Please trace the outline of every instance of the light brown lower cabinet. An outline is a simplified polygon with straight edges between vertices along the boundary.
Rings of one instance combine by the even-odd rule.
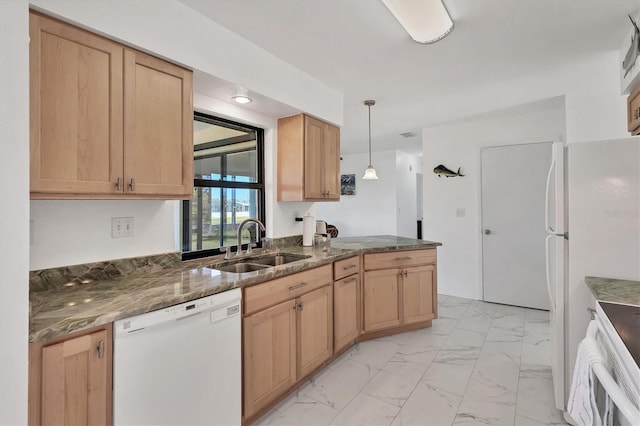
[[[365,269],[363,287],[363,312],[364,322],[363,329],[365,333],[429,321],[436,317],[436,293],[437,289],[436,266],[436,254],[435,249],[429,250],[365,254]]]
[[[321,365],[333,355],[333,292],[329,265],[326,285],[247,316],[243,319],[244,347],[243,373],[244,419],[248,419],[282,395],[298,382]],[[324,275],[318,269],[298,274],[299,284],[292,284],[292,276],[272,281],[265,284],[278,286],[280,282],[287,285],[292,292],[297,291],[309,281],[317,280]],[[246,306],[256,306],[249,296],[244,302]],[[260,284],[249,288],[259,293]]]
[[[42,343],[30,344],[29,389],[29,424],[38,425],[105,425],[111,423],[112,402],[112,323],[86,332],[75,333],[71,336]]]
[[[401,318],[398,294],[398,285],[400,270],[393,269],[391,270],[383,270],[369,271],[365,272],[363,289],[364,331],[372,331],[396,326],[401,323]]]
[[[355,274],[351,276],[334,282],[334,351],[337,352],[355,340],[358,336],[359,331],[358,320],[359,308],[358,310],[359,275]]]
[[[298,360],[299,366],[298,370],[300,378],[305,377],[333,355],[333,287],[329,285],[299,297],[298,314],[299,351]]]
[[[245,417],[250,415],[266,405],[293,385],[296,380],[296,343],[297,339],[296,322],[296,311],[297,299],[292,299],[244,318],[244,409]]]
[[[429,266],[410,268],[405,269],[401,277],[402,287],[402,320],[404,324],[430,320],[434,318],[434,306],[433,293],[435,274],[435,265],[429,265]]]

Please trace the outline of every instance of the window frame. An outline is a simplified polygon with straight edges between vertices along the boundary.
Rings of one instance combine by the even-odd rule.
[[[256,160],[257,164],[256,177],[257,182],[243,182],[219,180],[196,179],[194,173],[194,189],[201,188],[250,189],[258,191],[256,199],[258,204],[257,208],[259,221],[265,223],[265,213],[266,199],[265,195],[264,134],[264,129],[195,111],[193,120],[243,131],[254,131],[256,136]],[[190,251],[184,251],[191,248],[191,204],[195,199],[183,200],[181,208],[182,221],[181,238],[181,244],[182,260],[187,260],[218,255],[224,253],[223,247]],[[244,137],[228,138],[223,143],[215,142],[203,144],[201,150],[244,142]],[[257,246],[262,247],[262,239],[258,238]],[[242,245],[242,249],[248,249],[248,242]],[[194,148],[194,162],[195,160],[195,145]]]

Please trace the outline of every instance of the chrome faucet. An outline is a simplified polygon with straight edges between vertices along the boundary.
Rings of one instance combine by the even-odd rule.
[[[245,224],[249,222],[253,222],[260,227],[262,231],[266,231],[264,224],[260,220],[253,218],[247,218],[241,222],[238,228],[237,233],[237,247],[236,256],[242,256],[242,245],[241,236],[242,230]],[[246,254],[252,254],[252,244],[253,243],[249,242],[248,247]]]

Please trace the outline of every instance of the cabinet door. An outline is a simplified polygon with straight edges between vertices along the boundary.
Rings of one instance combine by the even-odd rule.
[[[333,355],[333,299],[332,286],[328,285],[319,289],[305,294],[298,298],[298,309],[299,315],[298,330],[300,344],[299,349],[299,377],[304,377]]]
[[[324,163],[324,174],[323,179],[327,200],[339,200],[340,198],[340,148],[340,135],[339,128],[325,123],[323,163]]]
[[[124,143],[125,161],[124,171],[125,179],[125,192],[131,194],[166,195],[187,198],[191,197],[193,185],[193,118],[192,95],[192,72],[148,55],[127,48],[124,53],[125,93]]]
[[[408,268],[403,271],[402,280],[403,321],[406,324],[434,319],[433,298],[434,266],[426,266],[424,267]]]
[[[398,289],[398,283],[400,270],[396,269],[369,271],[365,272],[363,289],[364,309],[364,331],[371,331],[399,325],[401,321],[399,306]]]
[[[244,318],[244,371],[244,414],[245,418],[249,417],[265,406],[290,388],[296,381],[296,300],[290,300]]]
[[[336,352],[354,340],[358,335],[358,296],[359,282],[358,275],[354,275],[335,282],[334,285],[334,349]]]
[[[324,179],[324,169],[326,165],[324,161],[324,133],[325,123],[314,118],[305,116],[304,119],[305,124],[304,139],[304,195],[305,199],[322,199],[326,198]]]
[[[71,425],[94,424],[106,424],[110,422],[108,402],[108,395],[111,391],[108,378],[108,370],[109,345],[107,340],[108,334],[105,330],[79,337],[70,339],[54,345],[43,347],[42,355],[41,423],[45,425],[50,424],[67,424]]]
[[[627,117],[628,131],[633,135],[638,135],[640,132],[640,85],[627,97]]]
[[[115,43],[84,31],[30,12],[30,190],[33,198],[46,197],[46,194],[117,194],[122,192],[117,183],[123,176],[123,121],[122,102],[123,80],[123,48]]]

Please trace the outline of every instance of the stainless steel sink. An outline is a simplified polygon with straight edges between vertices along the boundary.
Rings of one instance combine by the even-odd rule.
[[[244,273],[256,271],[301,260],[310,257],[309,255],[304,255],[284,253],[279,253],[279,254],[263,256],[249,257],[238,260],[231,264],[219,266],[213,268],[221,271],[235,273]]]
[[[311,257],[307,255],[292,254],[286,253],[280,253],[280,254],[248,259],[248,263],[249,262],[253,264],[258,264],[272,266],[276,266],[285,264],[304,259]]]
[[[242,273],[251,272],[263,269],[269,268],[269,266],[265,265],[249,263],[241,262],[243,263],[237,263],[229,265],[217,267],[216,269],[226,272],[237,273]]]

